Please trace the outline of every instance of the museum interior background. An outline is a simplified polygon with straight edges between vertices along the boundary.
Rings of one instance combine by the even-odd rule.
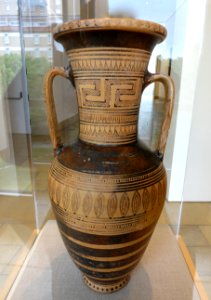
[[[139,1],[113,0],[68,1],[56,0],[1,0],[0,5],[0,206],[0,299],[4,299],[12,285],[28,253],[46,221],[54,218],[50,206],[47,189],[47,180],[48,170],[52,157],[52,152],[47,125],[43,96],[43,80],[45,72],[53,65],[68,65],[62,48],[52,40],[51,30],[57,24],[74,19],[111,16],[140,18],[157,22],[167,27],[168,35],[166,41],[156,48],[149,66],[151,72],[160,72],[173,76],[176,88],[176,98],[172,125],[164,161],[168,176],[168,192],[165,207],[160,220],[160,224],[168,224],[179,240],[188,250],[194,265],[195,281],[201,281],[206,293],[211,300],[211,193],[210,185],[211,171],[211,121],[210,117],[211,105],[210,83],[211,49],[210,31],[211,27],[211,0],[196,1],[186,0],[143,0]],[[139,136],[150,148],[155,149],[164,110],[162,86],[158,84],[145,90],[141,103],[139,129]],[[74,89],[67,81],[57,78],[55,82],[55,96],[60,129],[66,143],[71,143],[77,137],[78,129],[77,103]]]

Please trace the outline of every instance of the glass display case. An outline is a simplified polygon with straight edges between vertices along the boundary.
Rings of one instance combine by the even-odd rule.
[[[129,17],[157,22],[165,26],[168,32],[166,40],[155,49],[149,64],[149,71],[170,75],[175,82],[176,94],[173,117],[164,161],[168,178],[168,189],[166,202],[159,223],[169,225],[178,241],[193,278],[193,282],[202,294],[211,298],[211,195],[209,184],[211,173],[211,163],[210,152],[211,148],[210,135],[211,122],[209,116],[211,109],[209,78],[211,45],[210,37],[211,1],[198,1],[182,0],[160,1],[150,0],[146,1],[106,0],[73,0],[69,1],[55,0],[2,0],[0,6],[0,160],[0,298],[6,297],[29,251],[47,220],[54,219],[50,205],[47,182],[48,170],[53,156],[47,124],[43,94],[43,81],[45,73],[53,66],[67,66],[67,59],[61,46],[52,40],[52,30],[57,24],[76,19],[107,17]],[[145,89],[142,98],[139,116],[138,137],[152,149],[156,149],[165,108],[163,86],[158,83]],[[72,143],[78,134],[78,110],[75,91],[71,84],[60,78],[56,78],[54,86],[54,91],[60,131],[66,144]]]

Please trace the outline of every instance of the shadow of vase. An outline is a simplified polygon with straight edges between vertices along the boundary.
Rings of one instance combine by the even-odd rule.
[[[152,290],[150,281],[147,273],[144,268],[140,263],[133,272],[130,280],[128,284],[122,289],[115,293],[109,294],[103,294],[97,293],[88,288],[84,283],[82,278],[82,274],[74,264],[69,257],[67,253],[63,253],[52,261],[51,270],[52,268],[52,300],[56,300],[60,299],[65,300],[102,300],[106,299],[113,300],[152,300]]]

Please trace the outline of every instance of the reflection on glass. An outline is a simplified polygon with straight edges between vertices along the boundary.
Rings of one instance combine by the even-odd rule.
[[[28,146],[29,140],[28,135],[30,132],[27,124],[28,120],[25,113],[28,105],[23,93],[24,89],[23,75],[25,71],[22,64],[21,36],[19,29],[18,7],[16,1],[7,1],[7,5],[10,7],[9,11],[4,9],[3,5],[0,6],[0,22],[1,30],[0,37],[3,41],[2,46],[0,49],[0,67],[1,77],[0,81],[1,87],[1,112],[0,110],[2,126],[0,145],[0,194],[6,194],[17,195],[21,194],[28,195],[32,195],[32,187],[29,167],[30,161],[30,151]]]
[[[2,1],[0,5],[0,104],[0,201],[0,298],[4,299],[24,260],[36,236],[35,214],[31,174],[31,157],[29,143],[30,140],[29,135],[30,133],[26,114],[28,102],[24,94],[24,73],[22,52],[21,45],[21,35],[19,29],[18,7],[16,1],[8,1],[3,5]]]
[[[170,74],[174,80],[177,92],[171,131],[164,161],[170,182],[168,199],[177,201],[167,201],[160,223],[170,224],[175,233],[180,234],[189,248],[192,257],[207,289],[211,296],[211,284],[210,249],[211,245],[210,226],[210,202],[201,203],[199,198],[195,203],[187,202],[181,203],[184,194],[186,198],[192,188],[189,184],[183,191],[185,176],[193,174],[190,161],[187,174],[186,169],[191,121],[195,93],[199,93],[201,81],[197,80],[198,66],[204,67],[200,60],[200,52],[205,46],[203,36],[210,30],[205,11],[210,12],[209,3],[204,0],[194,4],[190,1],[153,1],[99,0],[82,1],[73,0],[69,1],[55,0],[9,0],[0,2],[0,258],[0,291],[6,293],[5,287],[10,273],[19,258],[23,261],[36,235],[36,229],[41,228],[48,216],[50,207],[47,190],[47,176],[49,165],[52,159],[52,151],[48,131],[43,95],[43,81],[46,71],[54,65],[63,66],[68,65],[62,50],[52,40],[52,29],[56,24],[82,17],[90,17],[121,16],[145,19],[161,23],[168,28],[168,35],[166,41],[157,47],[150,62],[149,71]],[[163,91],[162,86],[157,84],[153,87],[147,88],[143,94],[140,113],[139,135],[151,148],[155,149],[159,135],[160,127],[165,109],[163,102]],[[68,82],[59,78],[55,82],[55,98],[60,128],[67,143],[72,142],[77,134],[77,107],[74,90]],[[206,20],[207,31],[203,27]],[[209,49],[208,41],[205,48]],[[195,113],[194,118],[199,115]]]

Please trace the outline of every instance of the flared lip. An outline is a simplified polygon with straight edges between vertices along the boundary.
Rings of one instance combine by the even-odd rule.
[[[60,37],[66,34],[79,31],[108,30],[118,30],[135,32],[144,33],[152,35],[159,37],[161,41],[166,37],[167,31],[165,27],[157,23],[149,21],[139,19],[125,18],[98,18],[94,19],[89,19],[75,20],[58,25],[53,29],[53,34],[56,41]]]

